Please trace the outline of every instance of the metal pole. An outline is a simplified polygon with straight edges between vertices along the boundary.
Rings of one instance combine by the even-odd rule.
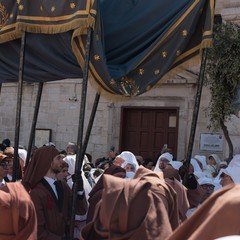
[[[81,151],[80,159],[83,159],[84,158],[84,154],[85,154],[88,143],[92,128],[95,117],[95,116],[97,109],[100,97],[100,93],[96,93],[96,94],[95,98],[94,103],[91,114],[89,121],[88,127],[86,133],[85,137]]]
[[[32,148],[33,142],[35,135],[35,130],[38,116],[40,103],[41,97],[42,96],[43,84],[45,83],[41,82],[40,82],[38,86],[38,90],[37,94],[35,107],[34,111],[33,120],[31,128],[30,136],[28,146],[27,156],[26,161],[25,167],[27,167],[30,159]]]
[[[201,98],[203,84],[204,80],[204,76],[206,64],[208,49],[206,48],[207,49],[203,49],[202,58],[199,76],[198,82],[196,95],[195,100],[195,105],[194,105],[192,121],[191,129],[188,146],[187,157],[186,155],[187,166],[189,166],[192,154],[192,152],[195,136],[196,128],[198,117],[199,110]]]
[[[26,33],[24,32],[22,33],[21,42],[20,56],[19,71],[18,90],[17,101],[16,118],[15,131],[14,150],[13,168],[13,172],[12,181],[14,182],[19,179],[17,179],[17,171],[19,168],[18,150],[19,140],[20,127],[21,113],[22,96],[23,84],[24,64],[25,47],[26,37]]]
[[[76,160],[75,169],[75,173],[80,172],[81,172],[81,168],[83,160],[83,159],[84,158],[80,159],[81,153],[83,134],[84,127],[85,109],[86,104],[87,88],[88,73],[89,65],[90,46],[92,34],[92,30],[90,26],[88,29],[86,44],[86,49],[84,61],[85,65],[84,66],[83,74],[82,91],[80,108],[79,123],[78,129],[77,148]],[[72,237],[72,239],[74,234],[75,216],[75,208],[77,197],[77,186],[74,182],[72,190],[73,191],[72,210],[71,214],[70,231],[70,237]]]

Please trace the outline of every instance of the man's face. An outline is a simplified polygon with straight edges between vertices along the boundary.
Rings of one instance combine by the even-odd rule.
[[[162,157],[159,162],[159,168],[161,169],[165,169],[169,162],[168,159]]]
[[[211,155],[208,160],[208,164],[212,166],[215,166],[216,165],[216,161],[215,160]]]
[[[62,181],[66,181],[67,183],[67,178],[70,174],[68,172],[68,167],[65,167],[61,169],[61,170],[57,175],[57,179]]]
[[[74,155],[75,154],[75,150],[73,146],[72,145],[68,145],[66,149],[67,155]]]
[[[8,162],[1,162],[0,165],[0,178],[3,178],[7,176],[8,170]]]
[[[125,167],[126,172],[135,172],[135,169],[133,165],[131,164],[127,164]]]
[[[57,174],[58,173],[62,170],[62,165],[64,161],[63,162],[64,155],[62,154],[60,154],[56,156],[53,158],[53,160],[51,164],[51,170],[55,173]]]
[[[223,187],[230,184],[234,183],[233,179],[231,178],[232,177],[224,173],[222,173],[220,177],[220,183],[222,186]]]
[[[203,202],[213,193],[214,189],[214,185],[210,184],[202,184],[201,187],[205,193],[202,198],[201,202]]]

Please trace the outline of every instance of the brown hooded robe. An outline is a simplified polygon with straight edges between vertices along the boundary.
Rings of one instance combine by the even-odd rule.
[[[8,183],[0,188],[0,240],[37,240],[37,219],[35,210],[34,205],[29,195],[24,188],[20,182],[16,182],[12,183]]]
[[[197,209],[195,213],[178,228],[167,240],[177,240],[181,239],[196,240],[211,240],[222,237],[226,236],[235,235],[240,235],[240,184],[237,185],[231,184],[215,192]]]
[[[172,228],[169,219],[169,213],[174,227],[178,223],[176,206],[173,204],[177,203],[171,195],[171,191],[159,175],[143,167],[139,167],[135,175],[135,179],[123,179],[108,175],[103,176],[104,188],[102,195],[102,199],[96,207],[95,214],[92,221],[85,226],[82,230],[80,239],[84,240],[103,239],[119,240],[124,239],[133,240],[146,239],[150,240],[161,239],[166,239],[172,232]],[[176,218],[174,221],[174,215]]]

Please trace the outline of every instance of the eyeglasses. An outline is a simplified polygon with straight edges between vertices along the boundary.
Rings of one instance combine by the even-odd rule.
[[[7,169],[8,167],[8,163],[4,162],[6,163],[1,163],[0,166],[4,167],[3,168],[3,169]]]
[[[206,184],[204,184],[200,186],[205,190],[210,189],[208,190],[213,190],[215,186]]]

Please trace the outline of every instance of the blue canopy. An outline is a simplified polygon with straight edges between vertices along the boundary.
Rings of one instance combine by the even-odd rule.
[[[202,47],[211,47],[214,10],[214,0],[161,0],[157,1],[137,0],[92,0],[78,1],[50,0],[46,1],[32,0],[0,0],[0,82],[10,82],[18,80],[18,72],[21,32],[26,31],[24,74],[24,80],[30,82],[51,81],[69,78],[81,78],[84,60],[87,27],[93,28],[93,36],[91,41],[89,70],[92,83],[100,89],[109,93],[126,96],[134,96],[144,93],[153,87],[168,73],[199,54]]]

